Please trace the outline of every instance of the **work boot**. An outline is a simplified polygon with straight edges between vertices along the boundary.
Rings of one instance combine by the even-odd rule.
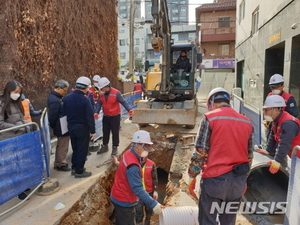
[[[118,151],[117,146],[113,146],[112,149],[112,154],[110,155],[118,156]]]
[[[84,172],[80,174],[77,174],[76,172],[74,177],[77,178],[81,178],[90,177],[92,174],[92,172]]]
[[[101,154],[109,151],[108,146],[109,145],[102,145],[99,151],[97,151],[97,154]]]
[[[71,171],[71,175],[74,176],[75,174],[75,169],[72,169]],[[86,170],[86,168],[84,168],[83,171],[84,173]]]

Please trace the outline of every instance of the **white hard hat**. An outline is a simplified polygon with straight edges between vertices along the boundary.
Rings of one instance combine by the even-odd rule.
[[[267,108],[280,107],[285,107],[286,105],[285,100],[279,95],[269,95],[271,96],[267,96],[266,100],[265,100],[263,108]]]
[[[207,109],[209,109],[209,105],[211,101],[211,99],[214,95],[216,100],[217,99],[224,98],[230,100],[230,96],[228,92],[223,88],[219,87],[217,87],[210,91],[210,92],[207,99]],[[217,94],[220,93],[219,95]]]
[[[92,85],[91,84],[91,80],[87,77],[81,76],[83,77],[80,77],[77,79],[76,84],[80,84],[88,86]]]
[[[94,75],[93,77],[93,81],[98,81],[99,83],[100,77],[99,75]]]
[[[153,144],[153,142],[151,142],[151,140],[149,132],[142,130],[138,130],[140,131],[135,132],[132,139],[132,142],[137,143]]]
[[[278,74],[274,74],[273,77],[272,75],[269,81],[269,85],[281,83],[284,83],[284,79],[282,75]]]
[[[109,85],[110,83],[110,81],[105,77],[103,77],[99,79],[98,85],[99,89],[101,89]]]

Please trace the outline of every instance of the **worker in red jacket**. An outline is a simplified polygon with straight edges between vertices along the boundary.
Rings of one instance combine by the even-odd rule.
[[[152,144],[149,132],[142,130],[138,130],[140,131],[135,132],[132,139],[132,144],[131,148],[124,153],[121,158],[116,172],[113,186],[111,190],[110,198],[113,203],[115,210],[116,214],[116,218],[115,225],[135,225],[135,207],[138,203],[139,199],[143,201],[148,207],[152,208],[155,214],[161,214],[163,206],[151,197],[143,187],[141,173],[141,158],[147,157],[148,153],[155,150],[152,148]]]
[[[296,118],[282,109],[286,106],[285,99],[278,95],[271,95],[266,98],[263,108],[264,113],[264,117],[266,120],[271,122],[271,133],[268,140],[265,154],[269,154],[271,156],[275,159],[267,163],[271,164],[269,170],[272,174],[277,173],[282,165],[286,166],[286,157],[288,154],[291,158],[292,151],[295,146],[300,144],[300,133],[299,135],[300,127],[300,121]],[[297,151],[298,157],[300,157],[299,151]],[[264,153],[262,150],[260,153]]]
[[[222,214],[216,210],[216,205],[221,208],[224,203],[226,207],[228,202],[239,202],[241,197],[244,192],[246,185],[247,175],[250,170],[253,154],[252,137],[253,129],[250,119],[240,114],[230,107],[230,95],[224,88],[215,88],[209,94],[207,101],[207,108],[209,112],[205,113],[200,124],[195,144],[196,151],[191,160],[192,161],[188,171],[189,176],[193,179],[202,171],[201,186],[201,191],[199,205],[199,224],[204,225],[215,225],[219,213],[219,220],[221,225],[235,224],[237,208],[230,210],[230,214],[226,213],[226,209]]]

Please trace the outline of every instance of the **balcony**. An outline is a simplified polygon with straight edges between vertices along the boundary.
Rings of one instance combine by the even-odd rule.
[[[205,29],[201,29],[201,42],[208,42],[225,41],[234,41],[235,39],[235,32],[236,28],[234,27],[226,27],[222,28],[215,28]]]

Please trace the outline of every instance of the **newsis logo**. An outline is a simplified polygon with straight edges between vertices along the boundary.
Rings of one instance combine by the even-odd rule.
[[[216,212],[219,214],[234,214],[238,212],[242,214],[285,214],[286,212],[286,208],[287,202],[227,202],[229,203],[223,202],[220,204],[216,202],[213,202],[211,208],[210,213],[212,214]]]

